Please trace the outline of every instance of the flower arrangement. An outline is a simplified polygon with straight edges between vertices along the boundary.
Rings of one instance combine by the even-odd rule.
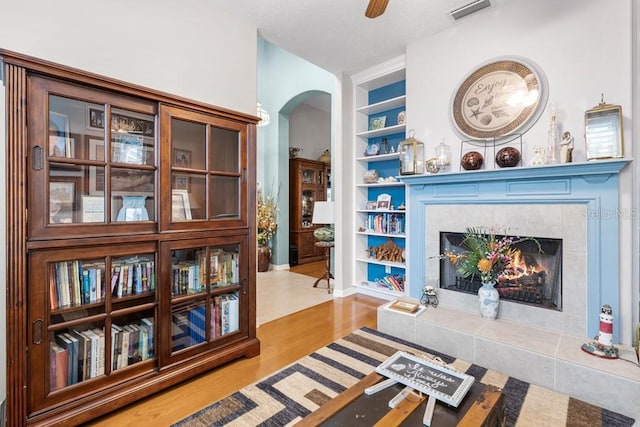
[[[540,252],[542,252],[540,245],[533,237],[515,237],[503,235],[506,230],[497,230],[493,228],[480,228],[466,228],[461,245],[468,251],[461,253],[452,251],[439,256],[447,259],[456,266],[456,270],[463,278],[471,278],[478,277],[482,283],[494,283],[502,276],[513,271],[512,261],[520,251],[514,245],[521,242],[530,240],[536,243]]]
[[[278,209],[277,202],[277,196],[271,195],[264,196],[260,193],[258,197],[257,212],[257,223],[258,230],[257,239],[260,246],[268,245],[270,240],[277,230],[277,213]]]

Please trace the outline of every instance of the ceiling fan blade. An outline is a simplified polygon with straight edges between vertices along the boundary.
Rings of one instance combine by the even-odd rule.
[[[365,14],[366,17],[371,18],[375,18],[383,14],[387,6],[389,0],[370,0],[367,8]]]

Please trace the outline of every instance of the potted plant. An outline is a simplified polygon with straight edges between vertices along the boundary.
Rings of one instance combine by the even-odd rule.
[[[440,256],[440,258],[448,259],[456,268],[457,273],[462,277],[472,279],[476,278],[480,279],[482,286],[478,291],[481,314],[483,318],[494,320],[497,316],[499,301],[499,293],[494,287],[501,276],[511,272],[514,267],[511,262],[519,251],[514,245],[529,240],[533,241],[538,245],[538,249],[541,253],[541,248],[537,240],[532,237],[516,237],[504,235],[498,235],[496,230],[492,228],[481,228],[467,227],[461,245],[466,250],[463,252],[448,252]]]
[[[277,196],[273,195],[269,195],[263,196],[260,192],[258,196],[257,213],[257,229],[258,251],[258,271],[261,272],[267,271],[269,267],[271,256],[270,242],[277,229]]]

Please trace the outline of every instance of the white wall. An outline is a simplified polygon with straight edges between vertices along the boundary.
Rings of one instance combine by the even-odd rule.
[[[302,148],[302,152],[299,153],[298,157],[316,160],[325,150],[330,149],[331,137],[331,117],[330,113],[310,106],[306,104],[300,104],[291,114],[289,118],[289,146]]]
[[[621,105],[624,113],[625,156],[631,158],[633,154],[632,111],[632,69],[633,49],[632,0],[619,0],[612,2],[597,0],[543,0],[533,1],[517,0],[482,12],[460,21],[452,28],[407,46],[407,129],[416,129],[416,137],[424,142],[427,155],[434,155],[433,149],[444,137],[453,150],[453,159],[459,159],[460,141],[453,132],[449,118],[450,99],[459,83],[480,64],[497,57],[515,55],[532,60],[545,72],[549,84],[549,102],[556,107],[562,130],[570,130],[575,137],[575,161],[584,161],[584,111],[598,104],[602,92],[607,102]],[[629,320],[638,304],[637,283],[633,282],[633,242],[634,231],[632,167],[626,167],[621,176],[621,212],[627,212],[620,218],[620,261],[621,313],[615,313]],[[548,107],[532,129],[524,135],[524,155],[526,165],[531,161],[533,145],[546,145],[550,115]],[[630,343],[632,322],[626,322],[621,333],[624,343]]]
[[[255,24],[241,20],[219,9],[211,2],[188,0],[178,3],[166,0],[147,0],[131,1],[121,0],[80,2],[68,0],[33,0],[29,1],[4,1],[1,7],[0,48],[29,55],[192,99],[250,114],[255,114],[257,55],[257,30]],[[6,275],[0,278],[0,403],[6,399]],[[0,157],[0,241],[6,242],[5,150],[1,150]],[[0,90],[0,134],[6,142],[5,104],[4,86]],[[1,248],[0,271],[6,271],[6,245]]]
[[[250,114],[255,114],[256,90],[256,46],[257,30],[254,23],[241,20],[216,7],[212,1],[186,0],[179,3],[171,0],[99,0],[84,2],[69,0],[32,0],[28,1],[5,1],[2,5],[2,24],[0,28],[0,47],[140,85]]]
[[[278,230],[274,242],[272,263],[279,268],[288,267],[289,243],[289,214],[288,210],[289,190],[288,164],[289,160],[289,121],[291,113],[307,98],[321,94],[331,95],[331,152],[338,142],[334,136],[339,134],[341,128],[339,96],[339,83],[334,75],[264,40],[258,40],[258,100],[270,114],[271,122],[268,126],[258,127],[258,181],[262,183],[266,190],[279,191],[280,208],[278,214]]]

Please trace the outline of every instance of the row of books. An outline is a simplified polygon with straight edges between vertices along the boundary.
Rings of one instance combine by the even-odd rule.
[[[134,257],[129,259],[114,261],[111,268],[111,292],[113,297],[121,297],[151,292],[155,290],[155,265],[154,261]]]
[[[376,282],[378,285],[386,288],[392,290],[397,291],[404,292],[404,280],[402,276],[395,274],[397,275],[387,275],[382,278],[377,279]]]
[[[103,328],[84,329],[71,329],[66,332],[56,333],[54,339],[50,343],[50,390],[53,391],[105,374],[105,332]],[[112,370],[119,369],[150,358],[154,358],[154,325],[153,318],[142,318],[139,323],[132,323],[122,326],[113,324],[111,330],[111,354]]]
[[[199,344],[207,340],[207,318],[206,305],[195,305],[191,304],[184,307],[176,308],[173,313],[172,350],[176,351]],[[210,318],[209,322],[210,334],[210,339],[214,339],[229,333],[239,330],[239,299],[236,293],[215,296],[210,307]]]
[[[209,279],[207,282],[207,257],[205,249],[196,252],[195,260],[182,261],[174,263],[172,267],[172,289],[174,295],[179,295],[196,293],[205,291],[208,282],[211,287],[219,287],[232,285],[239,283],[239,258],[238,253],[220,250],[210,251],[209,260]]]
[[[367,218],[367,230],[372,231],[377,233],[396,234],[404,233],[404,215],[393,213],[370,213]]]
[[[122,326],[116,324],[112,324],[111,334],[112,338],[111,357],[112,367],[113,371],[154,357],[154,326],[152,318],[142,318],[139,324],[133,323]]]
[[[214,309],[211,323],[212,335],[215,338],[235,331],[239,329],[239,301],[237,292],[232,294],[227,294],[214,297]]]
[[[83,262],[79,260],[73,261],[64,261],[49,264],[50,304],[51,309],[66,307],[77,305],[92,303],[104,298],[105,291],[103,286],[104,266],[104,262],[100,261]]]
[[[105,340],[104,329],[98,328],[83,330],[72,329],[67,332],[55,333],[55,340],[50,342],[50,386],[51,392],[82,381],[99,376],[104,374],[104,358]]]

